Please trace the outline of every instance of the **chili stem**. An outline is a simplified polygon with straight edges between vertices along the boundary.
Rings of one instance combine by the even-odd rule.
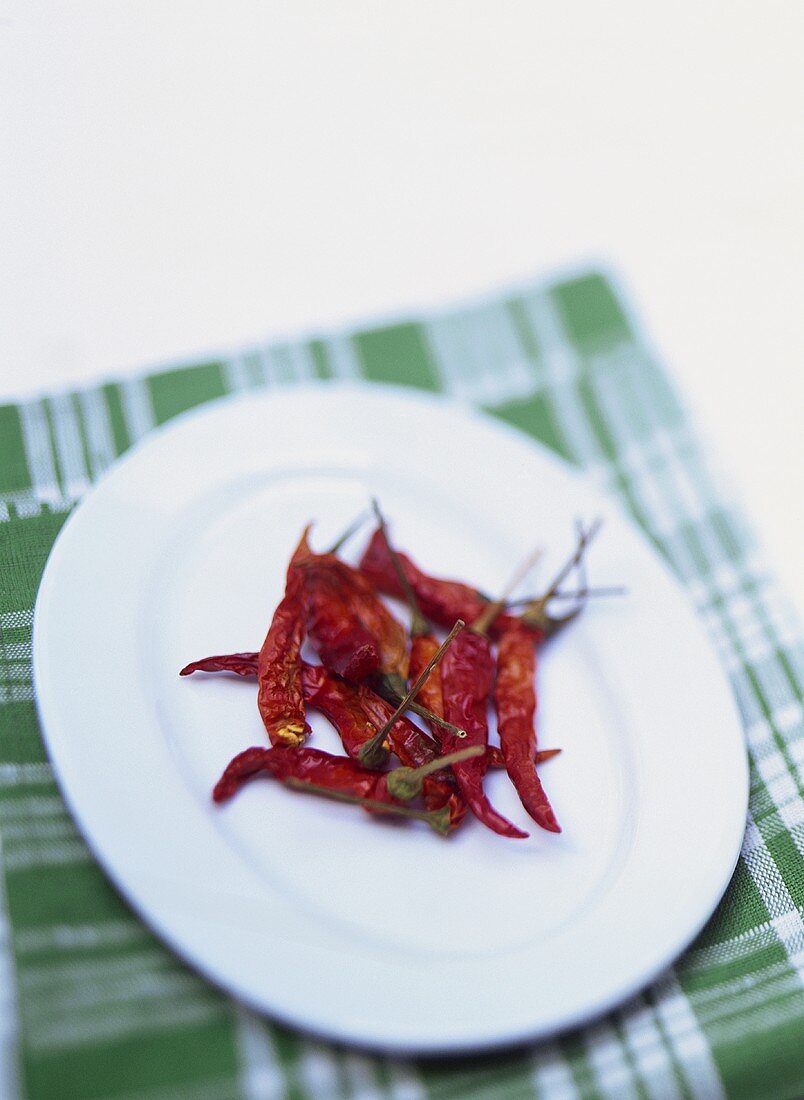
[[[455,637],[467,625],[459,619],[417,679],[399,703],[391,716],[381,728],[368,740],[361,747],[359,756],[362,763],[369,767],[376,767],[381,762],[379,755],[386,737],[396,722],[413,701],[435,666],[439,663]]]
[[[430,775],[452,765],[486,753],[486,747],[482,745],[474,745],[458,751],[439,757],[428,763],[415,768],[403,767],[398,768],[388,774],[386,781],[388,791],[394,797],[404,801],[410,801],[421,793],[424,779]]]
[[[446,730],[453,736],[462,739],[466,737],[466,732],[428,709],[417,702],[411,701],[407,708],[423,719]],[[401,693],[387,675],[379,675],[371,681],[370,685],[375,692],[388,702],[397,705],[403,696],[404,689]]]
[[[424,821],[440,832],[445,831],[438,819],[443,819],[443,811],[418,811],[408,807],[373,799],[364,798],[331,788],[308,783],[295,778],[289,778],[282,781],[284,785],[294,790],[318,795],[332,800],[360,806],[366,809],[385,814]]]
[[[585,552],[602,525],[602,519],[598,517],[586,531],[579,525],[580,531],[575,549],[544,593],[525,607],[521,617],[526,624],[538,627],[548,636],[554,633],[564,625],[574,619],[581,611],[587,588],[584,575],[579,588],[579,606],[568,614],[558,618],[552,618],[546,614],[546,606],[558,593],[561,585],[573,568],[582,565]]]
[[[574,590],[558,590],[549,598],[554,599],[579,599],[589,597],[599,597],[620,596],[627,595],[628,589],[624,586],[614,585],[616,586],[593,586],[585,587]],[[531,604],[539,601],[543,597],[529,596],[510,601],[505,605],[510,609]]]
[[[504,587],[503,591],[497,599],[491,602],[472,625],[470,629],[481,634],[485,634],[498,614],[504,609],[509,596],[533,568],[543,555],[543,548],[536,548],[516,568]]]
[[[420,609],[416,595],[403,569],[397,553],[390,540],[388,533],[386,521],[376,498],[372,498],[372,508],[391,560],[392,566],[398,582],[403,592],[411,613],[410,635],[419,635],[429,632],[429,626]]]
[[[598,517],[593,522],[589,528],[585,530],[581,527],[575,551],[562,567],[544,595],[540,598],[540,602],[545,602],[555,594],[572,569],[581,563],[586,550],[602,525],[602,518]]]
[[[327,555],[335,555],[342,547],[365,523],[368,518],[368,514],[364,512],[359,514],[341,534],[329,549],[324,552]]]

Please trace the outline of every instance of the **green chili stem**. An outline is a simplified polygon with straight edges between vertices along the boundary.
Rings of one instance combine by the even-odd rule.
[[[541,599],[543,602],[552,597],[559,588],[560,584],[564,581],[573,568],[580,564],[588,547],[602,526],[602,517],[597,517],[587,530],[580,528],[577,544],[573,553],[561,569]]]
[[[558,590],[549,598],[554,599],[580,599],[590,597],[605,597],[626,595],[628,590],[625,586],[616,585],[612,586],[591,586],[573,590]],[[528,596],[509,601],[506,606],[511,609],[536,603],[544,597]]]
[[[466,731],[454,725],[415,701],[411,701],[407,708],[423,719],[446,730],[455,737],[463,740],[466,736]],[[402,691],[398,690],[388,674],[381,674],[373,679],[370,686],[378,694],[388,702],[397,705],[403,697],[404,691],[404,682],[399,678],[402,685]]]
[[[436,811],[417,811],[404,806],[358,796],[334,789],[304,782],[293,777],[283,780],[284,785],[294,790],[314,794],[336,801],[360,806],[368,810],[389,815],[424,821],[441,833],[446,833],[448,824],[448,811],[445,819],[444,811],[448,808]]]
[[[486,751],[486,747],[482,745],[475,745],[437,758],[424,765],[415,768],[405,767],[398,768],[388,774],[386,781],[389,793],[394,797],[407,802],[421,794],[424,779],[430,775],[452,765],[477,756],[483,755]]]
[[[361,762],[367,766],[377,766],[373,761],[377,760],[377,755],[386,737],[398,719],[409,706],[435,667],[441,660],[455,637],[467,625],[459,619],[417,679],[399,703],[392,715],[380,729],[367,741],[361,747],[359,755]]]
[[[368,518],[368,514],[365,511],[357,516],[336,540],[330,548],[323,553],[331,555],[336,554],[342,547],[365,523]]]
[[[543,548],[536,548],[516,568],[506,584],[500,596],[489,604],[471,626],[471,629],[477,633],[486,634],[497,615],[504,610],[509,596],[533,568],[543,555]]]
[[[473,745],[439,757],[423,765],[413,768],[402,767],[395,770],[394,774],[404,773],[411,777],[423,778],[444,768],[476,756],[482,755],[487,751],[485,745]]]
[[[588,546],[599,531],[602,524],[602,518],[597,518],[586,531],[579,525],[579,535],[575,549],[541,597],[534,600],[525,607],[521,617],[524,622],[544,630],[548,636],[576,617],[582,609],[585,596],[581,595],[581,605],[563,617],[552,618],[546,614],[547,603],[557,595],[561,584],[574,567],[581,566]],[[584,576],[579,591],[583,594],[587,588]]]

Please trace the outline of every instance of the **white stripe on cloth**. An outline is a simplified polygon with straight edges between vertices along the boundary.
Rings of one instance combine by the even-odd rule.
[[[334,378],[346,380],[359,379],[362,375],[357,351],[350,336],[346,334],[337,334],[325,340],[325,348],[328,362]]]
[[[24,403],[18,407],[28,469],[34,494],[38,502],[56,505],[61,501],[62,495],[58,482],[46,417],[42,401]]]
[[[106,404],[100,391],[94,389],[80,392],[79,401],[86,431],[87,446],[91,467],[90,473],[92,480],[97,480],[114,461],[116,454],[113,433]]]
[[[253,388],[249,375],[247,359],[248,352],[233,353],[222,364],[222,373],[225,387],[228,393],[238,393]]]
[[[402,1060],[395,1060],[387,1063],[389,1079],[388,1089],[391,1100],[427,1100],[427,1091],[420,1077],[413,1064]]]
[[[121,1005],[117,1011],[111,1011],[105,1006],[93,1013],[72,1017],[63,1017],[49,1025],[29,1029],[26,1038],[29,1050],[39,1052],[49,1052],[82,1046],[96,1046],[99,1042],[122,1038],[133,1040],[137,1035],[158,1032],[179,1031],[184,1028],[205,1024],[221,1017],[220,1007],[214,1003],[189,1001],[183,996],[158,1005],[144,1003],[140,1005]]]
[[[694,1011],[675,974],[671,971],[665,974],[653,988],[656,1001],[656,1014],[671,1045],[688,1089],[694,1100],[726,1100],[726,1095],[708,1041],[702,1030]]]
[[[580,1095],[570,1068],[559,1046],[552,1042],[539,1047],[535,1052],[532,1063],[531,1081],[537,1096],[542,1100],[580,1100]]]
[[[244,1100],[282,1100],[287,1095],[286,1080],[274,1048],[268,1028],[255,1014],[240,1006],[234,1006],[235,1029],[239,1064],[239,1082]]]
[[[75,407],[69,395],[57,394],[48,399],[60,468],[64,495],[73,500],[82,496],[88,489],[90,481],[86,467],[81,437],[81,431]]]
[[[587,1049],[588,1064],[595,1078],[596,1084],[601,1096],[614,1100],[639,1100],[639,1093],[634,1082],[633,1072],[624,1055],[623,1045],[611,1024],[604,1020],[585,1029],[582,1033],[582,1039]]]
[[[133,443],[143,438],[155,425],[156,421],[146,379],[126,379],[119,384],[119,388],[123,413],[128,435]]]
[[[383,1100],[383,1095],[378,1080],[374,1061],[367,1056],[351,1052],[346,1052],[343,1058],[343,1069],[352,1100]]]
[[[0,873],[0,1096],[7,1100],[15,1100],[21,1093],[17,1064],[18,1014],[16,999],[16,978],[11,945],[10,924],[8,918],[4,879]],[[2,839],[0,835],[0,855],[2,852]]]
[[[301,1040],[297,1066],[297,1076],[303,1092],[313,1100],[341,1100],[342,1093],[339,1070],[336,1058],[326,1046],[309,1040]]]
[[[658,1024],[653,1008],[641,996],[635,998],[624,1008],[617,1013],[624,1042],[639,1077],[650,1100],[680,1100],[682,1094],[677,1080],[670,1050]]]
[[[132,918],[128,920],[110,920],[95,924],[72,925],[56,924],[43,928],[21,929],[15,935],[16,950],[20,955],[54,951],[66,953],[76,950],[84,950],[142,942],[148,939],[149,932],[136,920]]]
[[[40,868],[88,862],[92,861],[92,857],[84,842],[77,840],[73,840],[60,843],[49,843],[9,848],[4,857],[4,865],[7,871],[29,870],[35,867]]]
[[[20,764],[6,763],[0,765],[0,788],[33,785],[41,785],[53,782],[53,774],[51,766],[47,763],[40,763]]]
[[[274,345],[266,350],[266,357],[271,366],[272,379],[278,383],[299,382],[308,380],[316,376],[312,357],[306,344],[300,343],[293,344]]]
[[[538,388],[535,370],[524,351],[510,313],[503,303],[492,303],[453,315],[427,319],[422,327],[425,340],[445,391],[458,399],[478,404],[498,405],[513,399],[533,395]]]
[[[540,364],[545,376],[545,390],[549,393],[552,409],[559,424],[561,434],[567,442],[572,453],[583,466],[586,474],[602,489],[611,491],[613,474],[594,431],[577,398],[577,383],[581,370],[581,364],[567,337],[560,314],[550,293],[544,292],[525,300],[525,312],[534,334],[541,358]]]

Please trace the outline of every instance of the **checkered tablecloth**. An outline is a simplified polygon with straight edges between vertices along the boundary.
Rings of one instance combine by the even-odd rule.
[[[753,537],[711,468],[685,411],[611,280],[595,272],[408,321],[269,344],[201,362],[0,408],[0,824],[4,894],[0,982],[4,1078],[0,1097],[207,1100],[290,1098],[550,1098],[790,1098],[804,1095],[804,810],[801,775],[804,747],[802,648],[796,622],[758,555]],[[619,499],[672,567],[709,631],[740,706],[751,763],[750,811],[741,858],[723,902],[692,948],[650,988],[593,1025],[545,1043],[495,1056],[422,1063],[369,1057],[310,1040],[243,1010],[184,967],[133,915],[92,859],[59,796],[41,739],[31,677],[31,629],[36,592],[47,555],[70,509],[123,451],[173,415],[224,394],[320,378],[366,378],[442,391],[483,406],[555,450]]]

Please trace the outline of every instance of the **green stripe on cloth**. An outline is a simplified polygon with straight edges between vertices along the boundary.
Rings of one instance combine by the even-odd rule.
[[[430,390],[438,388],[437,379],[425,344],[417,327],[412,324],[402,324],[390,327],[356,334],[354,340],[359,356],[364,377],[373,381],[402,383]]]
[[[441,1100],[602,1098],[783,1100],[804,1094],[804,710],[801,703],[804,654],[798,625],[765,569],[748,528],[708,466],[684,409],[611,280],[593,273],[398,324],[242,350],[223,361],[195,364],[0,410],[0,835],[17,998],[20,1064],[26,1095],[47,1100],[70,1096],[150,1100],[379,1097]],[[742,855],[727,893],[708,925],[685,955],[654,984],[604,1019],[548,1043],[492,1056],[427,1062],[374,1058],[307,1039],[255,1016],[206,986],[161,946],[130,911],[92,860],[61,801],[46,759],[35,712],[30,666],[33,605],[44,562],[69,507],[116,456],[158,423],[224,393],[323,378],[352,379],[361,377],[437,390],[480,405],[557,451],[618,497],[680,578],[719,652],[743,717],[751,763],[750,809]]]

